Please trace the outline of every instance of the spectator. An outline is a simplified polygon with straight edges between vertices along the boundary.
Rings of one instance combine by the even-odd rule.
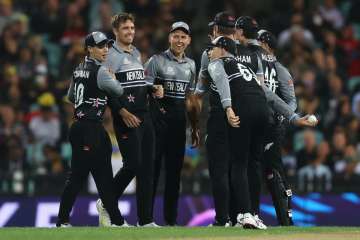
[[[34,137],[34,141],[42,145],[46,145],[55,146],[60,137],[60,123],[58,117],[52,108],[55,107],[55,100],[52,94],[48,93],[43,93],[38,99],[38,103],[40,107],[40,111],[39,115],[32,118],[30,122],[29,126],[31,133]]]
[[[299,169],[298,176],[298,183],[300,191],[310,191],[308,192],[317,191],[330,191],[332,186],[332,173],[329,167],[324,164],[329,156],[330,151],[329,149],[329,145],[327,142],[323,142],[318,145],[316,157],[310,161],[307,165]]]
[[[319,6],[319,12],[324,21],[330,23],[333,28],[338,29],[342,28],[344,24],[344,19],[341,13],[337,7],[336,6],[336,1],[334,0],[324,0],[324,4]]]
[[[316,155],[316,141],[315,134],[313,130],[308,129],[304,131],[303,137],[304,143],[304,147],[296,154],[297,164],[297,168],[299,169],[308,164],[312,161],[311,160],[315,159]]]

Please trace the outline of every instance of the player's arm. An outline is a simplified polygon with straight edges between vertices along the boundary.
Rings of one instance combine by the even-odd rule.
[[[115,97],[111,97],[110,95],[108,103],[109,106],[112,110],[112,112],[118,113],[122,118],[126,126],[130,128],[135,128],[139,126],[140,126],[141,120],[131,113],[125,108],[125,105],[122,99],[117,96]],[[118,70],[118,66],[116,65],[118,62],[118,55],[113,55],[109,54],[105,62],[104,63],[104,67],[111,69],[109,70],[115,72]]]
[[[71,79],[70,85],[68,90],[67,95],[68,98],[71,103],[75,103],[75,89],[73,77]]]
[[[295,93],[293,81],[293,79],[291,75],[287,69],[279,62],[276,62],[275,65],[276,71],[278,75],[279,87],[279,88],[281,95],[286,103],[290,106],[293,111],[295,111],[297,107],[297,103]]]
[[[121,85],[119,81],[117,81],[115,75],[109,70],[111,69],[107,69],[103,66],[102,65],[99,69],[97,77],[97,84],[99,88],[107,93],[111,96],[117,97],[121,96],[124,92],[124,90]]]
[[[158,64],[159,58],[155,55],[154,55],[144,64],[144,68],[145,72],[146,82],[148,86],[148,92],[157,98],[162,98],[164,94],[163,86],[160,84],[153,84],[157,82],[156,81],[158,74]]]
[[[229,124],[233,127],[239,127],[240,121],[238,116],[236,116],[232,108],[232,102],[229,82],[228,77],[226,73],[223,65],[223,61],[219,59],[215,59],[209,63],[208,70],[209,74],[213,80],[215,84],[221,100],[221,103],[223,107],[226,112]]]
[[[290,106],[286,103],[278,96],[268,88],[264,82],[262,63],[260,58],[261,57],[257,56],[258,64],[258,70],[257,74],[258,82],[260,82],[262,88],[265,94],[267,101],[269,104],[274,110],[282,115],[291,122],[291,123],[296,124],[296,122],[300,117],[292,110]]]

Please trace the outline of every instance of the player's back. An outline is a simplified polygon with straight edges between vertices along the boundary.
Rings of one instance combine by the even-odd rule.
[[[228,76],[231,92],[232,100],[236,102],[236,101],[245,97],[248,98],[259,98],[265,100],[265,96],[260,84],[257,78],[255,73],[248,67],[244,64],[239,62],[233,57],[226,57],[222,59],[224,66],[225,71]]]

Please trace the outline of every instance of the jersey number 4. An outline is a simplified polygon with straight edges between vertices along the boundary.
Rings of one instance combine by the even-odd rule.
[[[84,85],[81,83],[76,83],[75,86],[75,108],[76,108],[82,104],[83,102],[84,89]]]

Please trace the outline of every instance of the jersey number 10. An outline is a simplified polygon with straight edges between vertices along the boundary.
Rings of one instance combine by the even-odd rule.
[[[76,108],[82,104],[83,102],[84,89],[84,85],[81,83],[76,83],[75,86],[75,108]]]

